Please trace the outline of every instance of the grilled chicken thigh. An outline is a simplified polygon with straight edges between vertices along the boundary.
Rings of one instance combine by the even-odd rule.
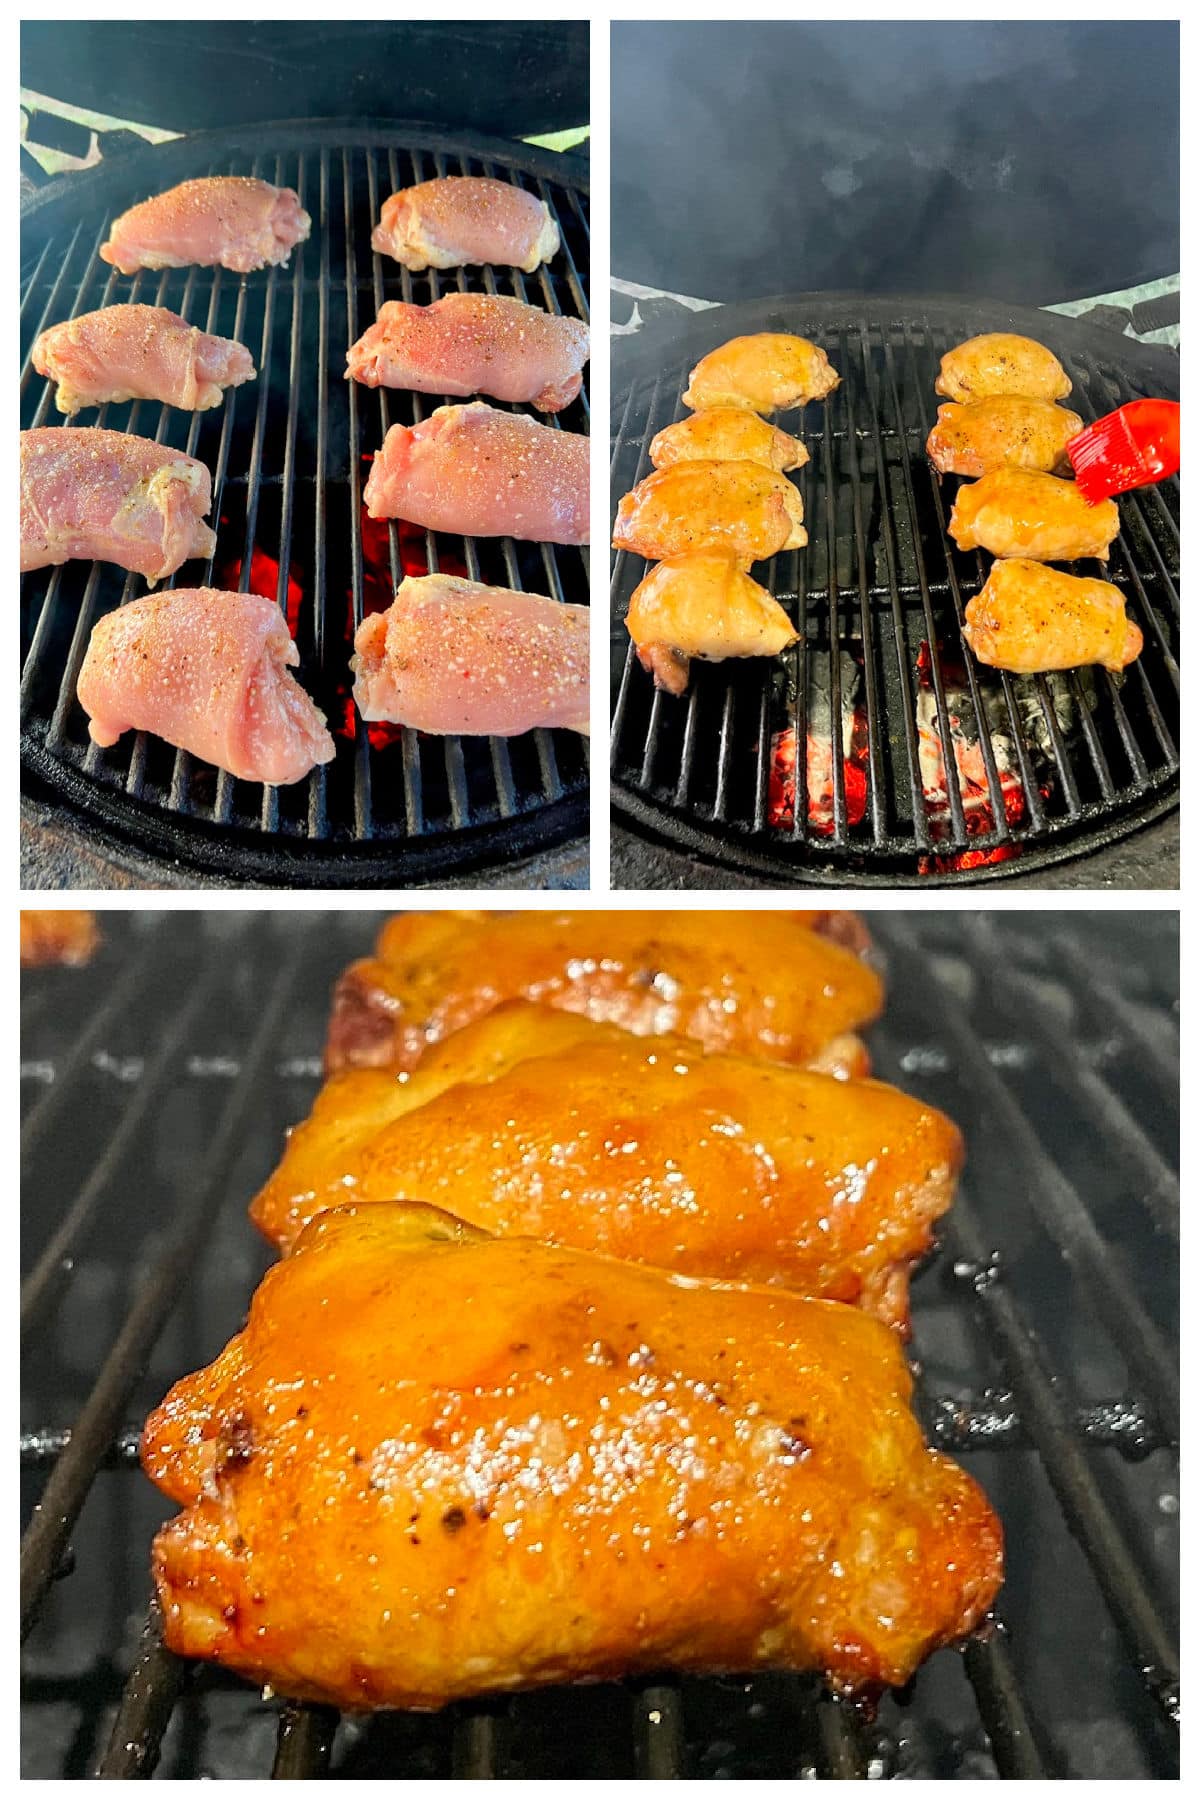
[[[650,444],[650,461],[657,470],[687,460],[750,461],[782,473],[804,466],[809,460],[807,449],[798,439],[772,425],[744,407],[724,406],[708,408],[659,431]]]
[[[143,575],[150,585],[174,573],[188,558],[212,556],[216,536],[203,520],[211,505],[211,478],[205,465],[168,446],[122,432],[90,428],[43,427],[21,432],[21,572],[78,559],[108,561]]]
[[[57,410],[71,416],[83,408],[138,399],[158,401],[183,410],[203,411],[221,404],[225,388],[253,379],[256,372],[250,352],[240,343],[206,333],[165,308],[145,305],[108,306],[53,326],[38,337],[31,356],[38,373],[57,382]]]
[[[740,913],[692,911],[663,914],[631,911],[397,914],[382,929],[374,957],[353,964],[337,985],[326,1065],[414,1068],[431,1045],[508,999],[523,998],[611,1023],[642,1036],[676,1032],[712,1049],[745,1052],[838,1072],[865,1073],[865,1054],[853,1033],[879,1015],[883,984],[865,961],[831,939],[831,914],[766,912],[754,914],[751,929]]]
[[[389,610],[367,617],[355,632],[354,700],[364,720],[388,720],[433,733],[514,735],[543,725],[587,732],[589,723],[588,607],[558,603],[544,596],[491,587],[472,581],[442,574],[404,579]]]
[[[295,192],[255,178],[207,177],[188,181],[134,206],[113,223],[110,240],[100,247],[99,256],[128,276],[142,269],[219,265],[236,273],[248,273],[270,265],[286,264],[295,245],[308,239],[312,222]]]
[[[91,738],[101,746],[113,745],[126,729],[144,729],[242,779],[276,785],[294,782],[336,754],[323,717],[289,671],[300,659],[280,608],[263,597],[212,589],[176,589],[140,598],[103,617],[94,627],[77,683],[77,698],[89,717]]]
[[[726,550],[743,566],[807,543],[800,492],[783,475],[752,462],[683,461],[648,476],[620,501],[612,540],[615,547],[654,561],[692,551]]]
[[[1048,472],[1071,470],[1065,446],[1084,426],[1080,416],[1051,402],[1014,395],[999,395],[961,405],[949,404],[941,406],[926,445],[928,457],[938,472],[976,478],[996,469],[1011,466]]]
[[[805,404],[816,399],[823,399],[839,385],[839,377],[821,348],[802,338],[790,334],[762,333],[734,338],[708,354],[693,368],[683,402],[694,409],[729,406],[742,407],[764,414]]]
[[[477,536],[503,535],[540,542],[582,546],[589,541],[589,439],[518,415],[476,404],[442,407],[414,427],[392,426],[374,460],[364,496],[371,518],[403,518],[433,530]]]
[[[453,292],[427,307],[391,301],[380,309],[377,320],[349,351],[347,375],[364,384],[454,396],[486,394],[507,402],[530,402],[546,413],[561,410],[578,396],[582,383],[581,371],[589,356],[589,328],[577,319],[551,314],[510,297]]]
[[[449,176],[437,178],[394,193],[383,202],[381,221],[372,234],[372,249],[392,257],[411,270],[443,269],[472,264],[512,265],[530,274],[559,251],[559,232],[545,203],[516,183],[490,178]]]
[[[983,590],[967,603],[964,635],[978,661],[1024,675],[1097,663],[1115,673],[1138,659],[1143,645],[1142,632],[1126,615],[1124,596],[1116,586],[1103,581],[1079,578],[1034,561],[1015,559],[995,563]]]
[[[89,961],[100,940],[94,913],[88,911],[57,909],[53,910],[22,910],[20,914],[20,963],[22,967],[56,964],[80,966]]]
[[[943,355],[934,391],[955,402],[969,402],[1000,395],[1018,395],[1052,402],[1067,397],[1073,385],[1059,361],[1048,348],[1024,336],[1006,333],[989,333],[972,338]]]
[[[146,1424],[141,1453],[148,1475],[184,1509],[155,1539],[154,1573],[170,1650],[211,1660],[289,1695],[351,1708],[433,1708],[471,1695],[654,1671],[819,1670],[845,1692],[906,1682],[925,1656],[978,1624],[1002,1580],[1002,1529],[978,1486],[946,1458],[926,1448],[909,1405],[912,1380],[893,1334],[853,1309],[772,1290],[683,1281],[662,1272],[518,1239],[483,1239],[431,1209],[386,1205],[324,1213],[257,1290],[247,1325],[210,1367],[179,1382]]]
[[[517,1001],[501,1006],[432,1049],[405,1083],[387,1070],[348,1070],[330,1078],[309,1116],[290,1136],[281,1165],[255,1200],[250,1214],[268,1239],[287,1250],[314,1213],[348,1201],[426,1200],[500,1236],[525,1235],[695,1275],[776,1285],[856,1304],[901,1329],[907,1324],[909,1267],[930,1247],[933,1222],[949,1207],[963,1151],[958,1132],[945,1117],[883,1083],[840,1080],[758,1057],[706,1054],[681,1036],[642,1038],[581,1016]]]
[[[651,569],[631,597],[625,622],[643,665],[653,674],[656,686],[678,695],[687,689],[691,657],[720,660],[731,657],[775,656],[797,641],[798,634],[780,603],[742,571],[738,560],[730,551],[698,551],[671,557]]]
[[[1117,504],[1110,499],[1092,507],[1074,482],[1031,470],[1003,467],[959,488],[947,530],[961,549],[983,548],[1000,558],[1016,557],[1042,562],[1094,558],[1107,562],[1110,544],[1121,529]]]

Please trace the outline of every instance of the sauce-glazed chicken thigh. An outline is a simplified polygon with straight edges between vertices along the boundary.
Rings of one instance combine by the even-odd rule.
[[[909,1269],[930,1247],[932,1224],[950,1205],[963,1150],[957,1129],[942,1115],[883,1083],[842,1080],[759,1058],[711,1054],[680,1037],[643,1038],[560,1011],[513,1001],[451,1036],[402,1083],[391,1070],[349,1070],[333,1076],[316,1099],[311,1117],[292,1132],[280,1166],[254,1201],[251,1215],[267,1237],[286,1250],[314,1213],[348,1201],[427,1200],[499,1236],[523,1235],[697,1275],[791,1287],[811,1295],[855,1303],[901,1329],[907,1325]]]
[[[956,402],[969,402],[999,395],[1018,395],[1052,402],[1067,397],[1073,385],[1058,359],[1048,348],[1027,337],[1008,333],[988,333],[965,341],[942,357],[934,392]]]
[[[659,470],[684,460],[753,461],[781,473],[801,467],[809,461],[808,451],[798,439],[774,426],[744,407],[724,406],[702,410],[659,431],[650,444],[650,462]]]
[[[1111,583],[1077,577],[1034,561],[1012,559],[996,562],[982,591],[967,603],[964,635],[978,661],[1017,673],[1030,674],[1098,664],[1116,673],[1135,661],[1143,647],[1142,631],[1126,616],[1124,594]]]
[[[1032,470],[1007,467],[996,470],[960,488],[946,529],[962,551],[981,547],[999,558],[1022,558],[1042,562],[1094,558],[1107,562],[1110,544],[1121,528],[1117,503],[1108,499],[1092,507],[1074,482]]]
[[[754,463],[701,460],[684,460],[648,475],[619,504],[612,542],[615,547],[654,561],[693,551],[725,550],[744,566],[807,543],[802,500],[797,488],[780,473]]]
[[[712,549],[673,556],[654,566],[632,594],[625,621],[642,665],[652,673],[657,687],[679,695],[688,687],[690,659],[721,660],[736,657],[777,655],[797,641],[797,630],[778,601],[741,569],[736,557],[730,552]]]
[[[1081,416],[1050,402],[1016,395],[999,395],[965,404],[946,404],[940,407],[926,446],[928,458],[938,472],[976,478],[1001,467],[1012,466],[1048,472],[1071,472],[1065,446],[1083,427]]]
[[[257,1290],[246,1327],[210,1367],[179,1382],[146,1424],[141,1453],[148,1475],[184,1509],[155,1539],[154,1572],[169,1649],[214,1661],[285,1694],[351,1708],[433,1708],[470,1695],[657,1671],[819,1670],[845,1692],[905,1683],[925,1656],[979,1623],[1002,1579],[1002,1529],[978,1486],[945,1457],[926,1448],[909,1406],[911,1379],[895,1336],[854,1309],[773,1290],[715,1285],[519,1239],[486,1240],[429,1209],[384,1205],[324,1213]]]
[[[90,960],[100,941],[95,915],[91,911],[55,909],[51,910],[22,910],[20,914],[20,963],[22,967],[51,965],[82,966]]]
[[[760,912],[751,918],[719,910],[660,913],[613,911],[495,913],[400,913],[383,927],[374,957],[354,963],[337,984],[326,1054],[328,1068],[371,1066],[412,1070],[431,1045],[507,1000],[522,998],[613,1024],[642,1036],[676,1032],[712,1049],[738,1051],[849,1075],[866,1073],[866,1054],[855,1033],[879,1014],[883,996],[881,980],[855,950],[861,948],[852,914],[813,912]]]
[[[781,333],[760,333],[734,338],[710,352],[692,369],[683,403],[694,409],[729,406],[743,407],[764,415],[822,399],[838,387],[840,379],[822,348],[796,335]]]

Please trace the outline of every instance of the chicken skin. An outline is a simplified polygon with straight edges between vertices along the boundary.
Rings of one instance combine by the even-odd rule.
[[[981,547],[999,558],[1021,558],[1039,562],[1072,561],[1083,558],[1108,559],[1109,546],[1120,530],[1119,508],[1112,499],[1090,506],[1075,482],[1027,469],[1001,468],[959,488],[947,530],[962,551]]]
[[[840,379],[823,349],[796,335],[773,333],[759,333],[733,339],[710,352],[693,369],[682,401],[694,410],[726,406],[741,407],[762,414],[789,409],[825,397],[837,388]]]
[[[546,413],[561,410],[577,397],[582,387],[581,371],[589,356],[589,331],[585,323],[500,295],[452,293],[425,307],[396,301],[384,303],[376,321],[347,353],[347,375],[369,387],[385,387],[456,396],[484,394],[512,403],[529,402]]]
[[[92,741],[107,748],[129,729],[146,730],[242,779],[274,785],[290,784],[336,755],[323,716],[290,673],[300,656],[280,608],[262,596],[217,590],[177,588],[139,598],[102,617],[93,630],[77,683],[77,697],[88,717]]]
[[[750,461],[782,473],[799,468],[810,460],[802,442],[743,407],[723,406],[706,409],[659,431],[651,442],[649,456],[656,470],[689,460]]]
[[[681,1036],[645,1039],[584,1017],[516,1001],[499,1007],[432,1050],[405,1083],[386,1070],[347,1070],[330,1078],[307,1121],[291,1134],[281,1165],[252,1204],[251,1216],[267,1238],[286,1251],[313,1214],[346,1201],[427,1200],[499,1236],[525,1235],[690,1274],[790,1287],[811,1295],[856,1304],[902,1330],[907,1326],[909,1269],[930,1247],[933,1223],[950,1205],[963,1147],[951,1121],[883,1083],[843,1081],[761,1058],[704,1053]]]
[[[312,224],[295,191],[256,178],[234,177],[206,177],[190,180],[134,206],[113,223],[110,239],[100,247],[99,256],[128,276],[138,271],[191,266],[220,266],[242,275],[270,265],[286,264],[295,245],[307,240]]]
[[[955,402],[970,402],[1001,395],[1016,395],[1053,402],[1067,397],[1073,385],[1059,361],[1049,349],[1027,337],[1006,333],[991,333],[973,337],[942,356],[935,392]]]
[[[1098,664],[1116,673],[1136,660],[1142,651],[1143,637],[1139,627],[1126,617],[1124,596],[1118,588],[1104,581],[1080,578],[1027,559],[996,562],[982,591],[967,603],[964,636],[979,662],[1025,675]]]
[[[383,202],[380,222],[371,236],[372,249],[390,256],[412,271],[454,268],[470,264],[513,266],[529,274],[558,254],[560,235],[545,202],[515,183],[491,178],[449,176],[437,178],[394,193]]]
[[[153,400],[187,411],[205,411],[222,403],[225,388],[254,379],[256,372],[250,352],[240,343],[206,333],[165,308],[145,305],[114,305],[73,318],[43,332],[33,346],[32,361],[39,374],[57,382],[56,407],[69,416],[84,408],[136,399]]]
[[[1071,472],[1065,446],[1084,426],[1080,416],[1051,402],[1014,395],[999,395],[965,404],[943,404],[925,446],[930,461],[939,472],[975,478],[1002,467],[1011,466],[1051,473],[1056,471]]]
[[[854,1033],[879,1015],[883,984],[864,958],[833,940],[829,913],[756,912],[751,931],[742,915],[718,911],[658,913],[623,911],[491,913],[445,911],[396,915],[382,929],[374,957],[353,964],[336,986],[326,1067],[371,1066],[412,1070],[430,1047],[508,999],[522,998],[613,1024],[641,1036],[678,1033],[711,1050],[740,1051],[852,1076],[866,1073],[866,1054]]]
[[[461,578],[440,574],[403,580],[390,609],[367,617],[357,629],[351,668],[355,676],[354,699],[364,720],[388,720],[431,733],[513,735],[544,726],[589,730],[589,609],[557,602],[545,596],[492,587]]]
[[[82,966],[89,961],[100,941],[95,915],[89,911],[58,909],[54,910],[22,910],[20,914],[20,963],[22,967],[50,965]]]
[[[658,1671],[816,1670],[847,1694],[906,1682],[926,1655],[978,1625],[1002,1581],[1002,1528],[976,1482],[925,1443],[910,1408],[911,1378],[895,1336],[854,1309],[773,1290],[702,1282],[520,1239],[490,1240],[431,1208],[389,1205],[325,1212],[257,1289],[246,1325],[211,1366],[180,1381],[146,1423],[141,1456],[149,1478],[185,1509],[157,1534],[152,1564],[169,1649],[218,1663],[285,1694],[350,1709],[431,1709],[469,1696]]]
[[[650,475],[620,501],[612,540],[614,547],[656,561],[693,551],[725,550],[744,566],[807,543],[800,492],[782,475],[752,462],[683,461]]]
[[[371,518],[402,518],[432,530],[476,536],[506,536],[539,542],[584,546],[590,533],[590,449],[588,437],[545,425],[531,418],[476,404],[441,407],[415,426],[392,425],[373,463],[363,496]]]
[[[23,572],[78,559],[108,561],[144,576],[150,586],[176,572],[189,558],[213,555],[216,536],[203,519],[211,507],[211,476],[204,464],[167,445],[124,433],[96,428],[41,427],[20,433],[20,565]]]
[[[728,551],[696,551],[669,558],[652,568],[631,596],[625,623],[644,667],[652,673],[657,687],[678,695],[687,689],[691,657],[718,660],[732,657],[775,656],[797,641],[798,634],[780,603],[742,570],[736,557]]]

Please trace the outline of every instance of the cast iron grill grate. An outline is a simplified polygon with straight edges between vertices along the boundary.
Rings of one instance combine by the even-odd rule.
[[[374,937],[370,915],[106,916],[108,944],[88,972],[37,971],[24,979],[23,1481],[24,1771],[27,1776],[251,1776],[702,1777],[1169,1778],[1177,1763],[1177,930],[1168,914],[985,916],[877,914],[871,924],[889,959],[890,1007],[873,1040],[879,1072],[942,1105],[967,1129],[968,1174],[939,1255],[913,1292],[920,1409],[930,1436],[970,1462],[1002,1515],[1009,1544],[1002,1624],[959,1654],[943,1651],[871,1722],[793,1677],[610,1684],[365,1721],[267,1703],[251,1688],[164,1652],[149,1601],[149,1536],[172,1509],[135,1470],[138,1423],[175,1377],[211,1358],[240,1324],[250,1290],[269,1260],[242,1211],[314,1089],[332,976]]]
[[[973,660],[959,635],[967,601],[982,587],[991,558],[958,551],[945,533],[957,480],[933,473],[923,451],[939,402],[933,390],[941,354],[978,331],[1012,328],[1051,345],[1074,382],[1068,404],[1090,421],[1142,392],[1178,397],[1177,358],[1046,313],[957,302],[812,295],[719,308],[669,338],[658,328],[614,351],[612,505],[650,471],[649,443],[657,431],[688,412],[680,400],[692,365],[729,336],[766,329],[796,332],[822,345],[842,377],[832,398],[777,420],[805,441],[811,461],[793,475],[804,501],[808,548],[775,557],[755,571],[804,635],[782,658],[693,665],[690,689],[682,699],[658,692],[635,656],[622,620],[647,564],[623,552],[612,561],[613,806],[633,825],[712,861],[793,882],[958,883],[1042,867],[1110,842],[1177,805],[1179,765],[1179,480],[1122,497],[1122,530],[1108,565],[1146,639],[1142,658],[1121,677],[1091,670],[1025,679],[985,668]]]
[[[107,304],[130,301],[166,305],[206,329],[248,345],[260,375],[210,412],[195,415],[147,402],[86,411],[80,421],[158,439],[196,456],[212,470],[217,548],[210,563],[190,562],[167,585],[214,585],[265,594],[284,608],[301,653],[300,679],[326,714],[339,749],[336,760],[288,789],[237,781],[144,734],[128,734],[108,752],[91,745],[74,686],[93,622],[146,587],[113,565],[73,563],[23,577],[22,763],[37,791],[133,847],[243,882],[323,886],[422,879],[532,853],[586,830],[587,748],[577,733],[538,731],[514,739],[439,737],[361,722],[350,696],[352,632],[365,613],[385,606],[402,575],[442,570],[583,604],[588,598],[587,550],[440,534],[366,519],[361,497],[371,459],[391,423],[414,423],[442,402],[436,397],[364,388],[344,380],[344,354],[387,298],[424,302],[456,289],[508,293],[551,311],[587,318],[588,221],[583,189],[565,184],[552,154],[413,127],[297,124],[187,139],[127,158],[39,197],[24,224],[22,427],[58,423],[51,385],[33,372],[28,353],[43,327]],[[296,189],[314,224],[287,267],[240,277],[221,270],[184,269],[122,277],[97,256],[111,219],[136,200],[192,175],[249,173]],[[369,248],[382,200],[396,188],[440,174],[494,174],[539,193],[559,224],[563,250],[535,276],[489,268],[413,275]],[[562,429],[587,431],[587,393],[554,418]]]

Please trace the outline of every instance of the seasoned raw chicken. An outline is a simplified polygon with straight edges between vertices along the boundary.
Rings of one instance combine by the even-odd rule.
[[[730,406],[741,407],[763,414],[795,407],[825,397],[839,386],[839,378],[823,349],[796,335],[773,333],[759,333],[733,339],[713,350],[692,369],[683,404],[696,409]]]
[[[997,557],[1026,558],[1037,561],[1069,561],[1091,557],[1107,562],[1110,544],[1121,529],[1117,504],[1110,499],[1092,507],[1074,482],[1031,470],[1003,467],[959,488],[947,530],[961,549],[984,548]]]
[[[972,338],[943,355],[934,391],[953,401],[966,402],[1002,395],[1018,395],[1052,402],[1067,397],[1073,385],[1058,359],[1046,347],[1026,337],[1007,333],[990,333]]]
[[[707,1283],[521,1239],[487,1239],[431,1208],[391,1205],[326,1212],[257,1289],[247,1325],[210,1367],[180,1381],[147,1422],[141,1445],[146,1473],[185,1510],[158,1533],[153,1569],[170,1650],[215,1661],[279,1692],[351,1709],[429,1708],[483,1693],[660,1671],[818,1670],[844,1692],[906,1682],[924,1657],[978,1625],[1002,1581],[1002,1528],[974,1480],[925,1444],[910,1408],[911,1378],[895,1335],[854,1309],[771,1289]]]
[[[753,462],[683,461],[649,475],[620,501],[613,536],[613,546],[653,561],[693,551],[720,549],[728,552],[743,566],[807,543],[800,493],[785,476]]]
[[[380,222],[372,234],[372,249],[392,257],[411,270],[444,269],[473,264],[514,266],[529,274],[556,255],[561,239],[545,203],[517,183],[489,178],[452,176],[430,180],[392,194],[383,204]]]
[[[211,479],[206,466],[167,445],[119,432],[92,428],[43,427],[21,433],[21,572],[80,559],[109,561],[143,575],[151,585],[175,572],[189,557],[211,557],[217,539],[203,519],[211,505]]]
[[[978,661],[1024,675],[1099,663],[1115,673],[1135,661],[1141,652],[1143,640],[1140,628],[1126,617],[1124,597],[1119,588],[1104,581],[1080,578],[1033,561],[1014,559],[996,562],[982,591],[967,603],[964,634]]]
[[[481,393],[512,403],[530,402],[545,413],[561,410],[579,395],[582,383],[581,371],[589,356],[589,328],[577,319],[551,314],[513,298],[455,292],[426,307],[394,301],[383,304],[376,322],[348,352],[347,375],[371,387],[385,386],[443,395],[466,396]]]
[[[89,961],[99,942],[99,935],[94,914],[88,911],[59,909],[55,910],[22,910],[20,914],[20,962],[22,967],[55,964],[81,966]]]
[[[397,517],[434,530],[476,536],[502,536],[581,546],[589,542],[589,440],[585,436],[538,423],[530,418],[477,404],[442,407],[414,427],[392,426],[373,462],[364,497],[371,518]]]
[[[289,672],[300,658],[278,606],[261,596],[208,589],[175,589],[138,599],[101,618],[93,630],[77,684],[78,700],[90,717],[90,737],[101,746],[111,745],[128,729],[146,730],[242,779],[276,785],[292,783],[336,754],[323,717]]]
[[[206,333],[165,308],[145,305],[115,305],[74,318],[44,331],[33,346],[32,359],[38,373],[57,382],[57,410],[71,416],[83,408],[138,399],[157,401],[185,410],[202,411],[221,404],[225,387],[240,385],[256,376],[251,353],[239,343]]]
[[[626,624],[643,666],[653,674],[657,686],[678,695],[687,689],[691,657],[719,660],[730,657],[775,656],[795,642],[799,635],[780,603],[746,574],[731,551],[695,551],[671,557],[651,569],[630,598]]]
[[[756,912],[752,931],[741,914],[717,911],[657,913],[633,911],[539,912],[496,914],[445,911],[437,914],[401,914],[388,921],[381,933],[374,958],[354,963],[336,986],[326,1066],[390,1066],[410,1071],[430,1046],[508,999],[523,998],[614,1024],[641,1036],[677,1032],[712,1050],[737,1051],[839,1072],[866,1073],[865,1055],[853,1033],[876,1017],[883,1001],[881,980],[860,957],[833,940],[836,914]]]
[[[431,733],[514,735],[543,725],[587,732],[589,721],[588,652],[588,607],[562,604],[540,595],[492,587],[466,579],[440,574],[403,580],[389,609],[365,619],[355,634],[354,699],[364,720],[388,720]]]
[[[909,1269],[930,1247],[933,1223],[949,1208],[963,1155],[959,1134],[947,1118],[881,1082],[844,1081],[759,1057],[707,1054],[682,1036],[643,1038],[581,1016],[516,1001],[500,1007],[437,1045],[404,1083],[392,1071],[363,1069],[336,1073],[318,1096],[310,1118],[290,1134],[282,1163],[253,1202],[250,1216],[271,1241],[286,1251],[315,1212],[346,1202],[424,1199],[498,1235],[526,1235],[690,1274],[784,1286],[858,1305],[900,1328],[907,1326]]]
[[[782,473],[798,468],[809,462],[808,452],[799,440],[774,426],[744,407],[722,406],[705,409],[658,432],[650,444],[650,460],[657,470],[682,461],[699,459],[754,462]]]
[[[295,245],[308,239],[312,222],[293,189],[277,187],[253,177],[206,177],[187,181],[128,210],[113,223],[110,240],[101,246],[99,255],[127,276],[144,269],[218,265],[238,273],[248,273],[269,265],[286,264]]]
[[[941,472],[976,478],[1006,465],[1051,473],[1056,470],[1071,471],[1065,444],[1083,428],[1080,416],[1051,402],[1017,395],[999,395],[965,404],[947,404],[940,407],[926,447],[931,464]]]

